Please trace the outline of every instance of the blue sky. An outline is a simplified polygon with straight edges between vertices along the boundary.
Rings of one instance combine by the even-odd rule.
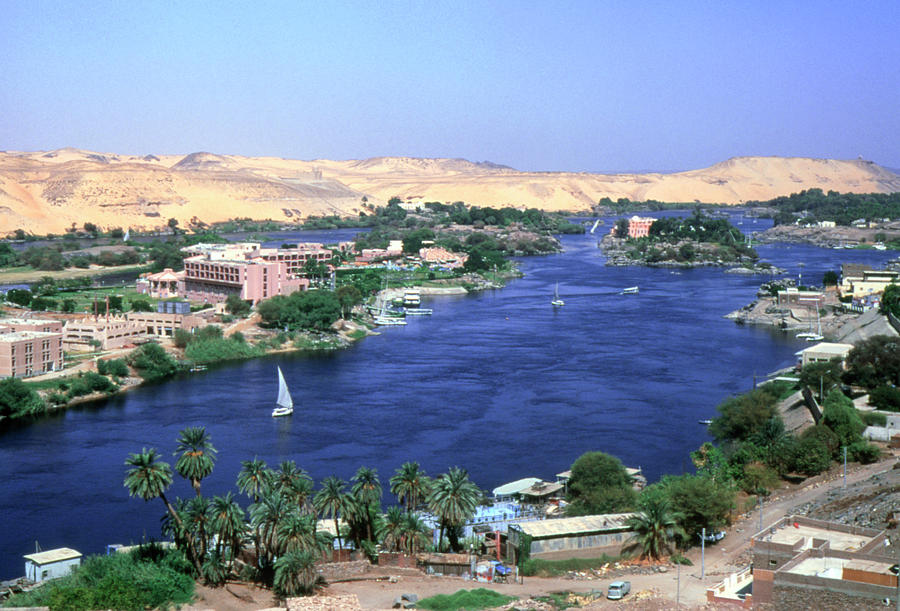
[[[900,2],[444,2],[135,2],[7,0],[0,5],[0,150],[45,150],[67,146],[125,154],[209,152],[307,159],[349,159],[388,155],[488,160],[524,170],[618,171],[694,169],[738,155],[772,155],[870,159],[887,166],[900,166]]]

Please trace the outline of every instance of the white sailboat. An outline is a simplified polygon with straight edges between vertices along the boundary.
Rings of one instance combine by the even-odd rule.
[[[559,296],[558,285],[557,281],[555,288],[554,294],[554,298],[550,303],[555,307],[559,307],[565,305],[565,303]]]
[[[638,286],[634,286],[632,287],[628,287],[623,289],[621,293],[621,294],[625,295],[629,295],[638,294],[639,292],[639,288]]]
[[[278,366],[278,383],[279,381],[278,396],[276,402],[276,408],[272,411],[272,416],[275,417],[291,415],[293,412],[293,402],[281,369]]]
[[[596,219],[593,225],[590,230],[590,232],[592,235],[595,231],[600,222],[600,219]]]

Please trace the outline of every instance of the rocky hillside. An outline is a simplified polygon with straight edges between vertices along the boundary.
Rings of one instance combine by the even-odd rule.
[[[750,200],[764,200],[814,187],[845,192],[887,192],[900,190],[900,176],[871,162],[769,157],[734,158],[706,169],[670,174],[600,174],[553,172],[520,172],[502,165],[458,159],[421,159],[389,157],[345,161],[256,158],[200,152],[187,155],[120,155],[68,149],[46,152],[0,152],[0,230],[21,228],[34,233],[60,232],[89,221],[102,227],[155,228],[174,217],[184,226],[194,219],[210,222],[239,218],[294,220],[311,215],[359,213],[364,195],[371,203],[382,204],[392,197],[448,202],[461,201],[476,205],[537,207],[548,210],[586,211],[601,198],[737,204]]]

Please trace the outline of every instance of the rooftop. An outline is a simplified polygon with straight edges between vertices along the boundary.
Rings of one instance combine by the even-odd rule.
[[[7,324],[13,324],[22,325],[24,324],[38,326],[50,323],[57,323],[62,321],[54,319],[26,318],[0,318],[0,326]]]
[[[61,333],[30,331],[16,331],[18,332],[4,333],[0,333],[0,342],[13,342],[34,339],[54,337],[61,337]]]
[[[812,547],[812,539],[827,540],[831,550],[854,551],[861,548],[872,540],[873,536],[868,535],[854,534],[840,530],[835,530],[808,524],[795,522],[782,527],[773,527],[769,534],[758,538],[780,544],[793,545],[802,540],[803,544],[801,550]]]
[[[76,550],[69,548],[59,548],[23,556],[25,559],[40,565],[83,557],[82,554]]]
[[[851,344],[835,343],[821,342],[805,349],[801,351],[801,354],[806,352],[822,354],[832,354],[836,356],[844,356],[855,347]]]
[[[544,520],[518,523],[510,527],[536,538],[544,538],[609,531],[625,530],[627,520],[638,514],[632,513],[619,513]]]
[[[531,477],[521,479],[505,484],[493,489],[491,493],[495,496],[506,496],[519,493],[521,491],[528,488],[533,485],[542,481],[540,478]]]

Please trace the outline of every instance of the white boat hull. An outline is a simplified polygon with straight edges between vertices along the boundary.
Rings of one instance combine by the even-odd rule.
[[[272,413],[272,417],[280,417],[292,415],[293,411],[293,408],[285,408],[279,407],[274,409]]]

